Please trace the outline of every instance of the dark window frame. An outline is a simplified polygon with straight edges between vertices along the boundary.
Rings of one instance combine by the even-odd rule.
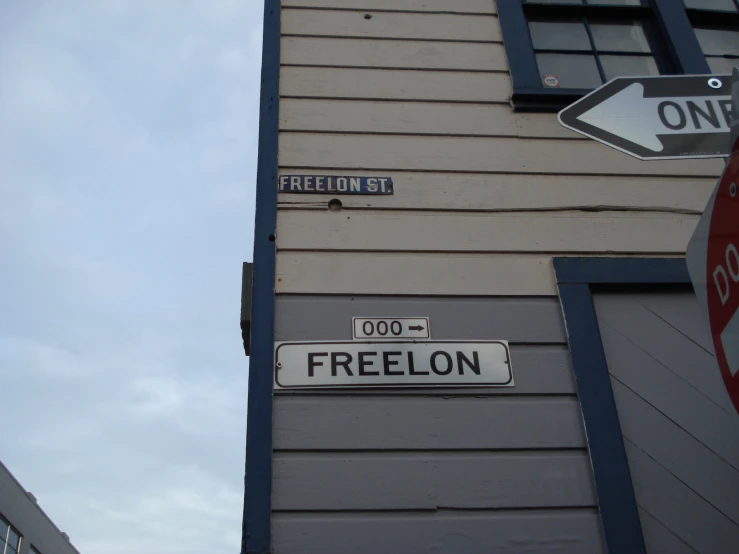
[[[663,290],[691,290],[690,278],[684,258],[612,258],[554,257],[553,264],[568,340],[586,434],[607,550],[611,554],[646,554],[638,509],[616,405],[593,299],[593,291],[653,287]]]
[[[14,552],[10,553],[13,554],[20,552],[23,544],[23,536],[20,531],[16,528],[0,513],[0,520],[7,526],[7,530],[4,536],[0,537],[0,553],[12,552],[6,548],[8,543],[6,542],[10,531],[13,531],[15,535],[19,538]]]
[[[497,0],[498,13],[513,83],[513,92],[511,103],[516,111],[547,112],[558,111],[590,92],[590,89],[546,88],[542,85],[528,24],[529,17],[568,18],[575,14],[606,20],[611,19],[618,20],[637,19],[647,22],[660,37],[652,42],[653,54],[663,74],[711,74],[710,70],[693,29],[697,17],[706,17],[693,13],[706,11],[686,8],[681,0],[643,0],[642,6],[539,4],[522,0]],[[722,15],[726,12],[712,12]]]

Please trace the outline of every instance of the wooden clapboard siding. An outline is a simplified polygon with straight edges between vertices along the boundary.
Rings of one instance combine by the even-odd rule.
[[[516,113],[515,117],[518,130],[518,136],[521,138],[560,138],[579,139],[586,140],[584,136],[569,130],[560,125],[555,114],[548,114]]]
[[[394,179],[394,195],[343,195],[339,197],[345,209],[382,209],[454,211],[495,211],[576,210],[580,209],[597,210],[671,211],[701,214],[715,186],[716,178],[674,177],[641,177],[637,179],[617,176],[514,174],[425,173],[392,171],[386,174]],[[326,210],[328,201],[336,196],[326,195],[280,193],[278,201],[281,209],[300,207]],[[367,175],[363,171],[295,168],[281,170],[281,174],[318,175]]]
[[[274,495],[273,508],[278,511],[363,510],[434,510],[438,508],[481,509],[580,507],[596,505],[587,451],[580,450],[560,453],[539,452],[449,453],[427,452],[411,453],[276,453],[274,459],[274,480],[278,493]]]
[[[496,213],[492,214],[433,212],[320,212],[313,210],[289,210],[281,212],[278,222],[277,245],[282,250],[318,250],[439,252],[595,252],[604,251],[634,253],[684,253],[699,216],[681,214],[633,213],[608,212],[601,214],[571,212],[528,214]]]
[[[715,362],[712,348],[708,351],[698,343],[685,339],[686,335],[674,327],[665,323],[687,318],[681,317],[670,317],[666,319],[657,314],[641,301],[646,295],[630,296],[619,295],[618,297],[599,297],[599,303],[605,310],[601,316],[601,322],[608,327],[607,332],[614,334],[613,340],[626,340],[646,352],[658,363],[671,369],[675,375],[730,414],[734,413],[735,409],[720,378],[706,379],[706,368],[714,366]],[[673,305],[682,305],[684,310],[697,309],[697,305],[685,294],[666,294],[660,295],[672,300]],[[653,332],[657,328],[661,329],[659,333]],[[679,349],[675,348],[675,344],[681,344]],[[703,329],[699,329],[700,335],[704,334]],[[619,305],[611,305],[614,301]]]
[[[703,326],[694,292],[687,291],[628,293],[597,293],[594,298],[597,316],[637,500],[640,507],[645,539],[650,552],[697,552],[732,553],[739,542],[739,421],[729,400],[711,350],[703,348],[708,332]]]
[[[466,397],[422,396],[436,393],[431,391],[402,395],[306,395],[280,394],[275,396],[274,429],[274,447],[276,451],[324,451],[328,450],[355,451],[400,449],[406,450],[494,450],[584,448],[586,444],[578,401],[572,396],[470,398]],[[516,359],[512,369],[517,376]]]
[[[561,127],[552,114],[536,114],[537,125],[532,124],[531,117],[520,119],[512,112],[508,104],[488,104],[484,105],[447,103],[287,99],[281,102],[280,129],[286,131],[353,133],[376,133],[478,136],[554,138],[585,140],[583,136]]]
[[[519,136],[515,116],[508,105],[444,104],[356,101],[285,99],[281,102],[280,129],[287,131],[317,131],[363,133],[428,134],[445,135]]]
[[[715,362],[696,357],[694,342],[688,337],[676,335],[672,319],[650,318],[648,327],[639,321],[646,317],[645,311],[634,310],[633,304],[654,295],[646,294],[603,294],[596,295],[595,301],[601,333],[612,378],[636,393],[645,401],[683,430],[699,441],[723,461],[739,472],[739,420],[725,397],[727,395]],[[676,293],[669,296],[684,309],[677,319],[701,317],[693,295]],[[666,352],[670,348],[676,350],[672,355]],[[739,510],[739,494],[735,499]]]
[[[419,513],[396,512],[360,513],[276,513],[273,518],[274,554],[307,554],[333,552],[350,552],[354,554],[375,554],[379,552],[396,552],[406,554],[426,554],[430,552],[464,554],[483,552],[529,553],[534,552],[565,552],[569,554],[604,554],[606,550],[600,530],[599,516],[595,510],[585,508],[568,510],[462,511],[443,511]]]
[[[514,343],[528,343],[565,344],[566,337],[559,304],[556,298],[431,297],[279,295],[276,300],[276,310],[279,315],[276,321],[274,336],[276,341],[315,340],[352,340],[351,317],[407,317],[411,314],[432,318],[431,337],[440,340],[507,340]]]
[[[477,42],[502,42],[499,23],[496,16],[435,14],[372,12],[369,20],[365,16],[369,13],[364,11],[343,11],[285,8],[282,12],[282,36],[319,36],[353,38],[386,38],[408,40],[423,40]]]
[[[444,101],[485,103],[492,102],[508,102],[511,94],[511,81],[507,69],[497,72],[429,71],[412,70],[290,66],[280,68],[280,93],[282,97],[400,100]]]
[[[412,41],[303,37],[283,37],[281,41],[281,64],[286,65],[330,66],[345,67],[368,67],[449,70],[469,70],[486,71],[505,70],[507,66],[504,47],[497,43],[472,43],[429,41]]]
[[[279,162],[281,167],[336,168],[392,171],[397,170],[415,170],[428,171],[616,175],[644,175],[716,177],[724,167],[720,160],[653,161],[644,162],[592,141],[494,138],[332,134],[328,133],[317,134],[281,132],[279,142]]]
[[[550,257],[545,255],[533,256],[498,254],[378,253],[356,252],[277,252],[276,291],[280,293],[324,294],[478,295],[519,296],[552,296],[557,293],[550,265]],[[406,276],[409,267],[413,271]]]
[[[496,13],[496,3],[492,0],[358,0],[283,0],[281,4],[283,8],[295,7],[358,10],[408,11],[423,12],[492,14]]]
[[[733,521],[739,524],[739,472],[729,464],[715,455],[707,446],[676,425],[666,416],[650,405],[633,391],[614,379],[612,385],[619,410],[619,418],[623,434],[636,446],[647,452],[657,463],[664,467],[703,498],[708,499],[716,508]]]
[[[685,542],[699,553],[722,554],[734,554],[739,543],[739,526],[721,514],[708,502],[658,464],[643,451],[626,440],[626,448],[637,498],[643,509],[652,514],[658,513],[661,521]]]
[[[648,554],[698,554],[697,552],[678,537],[664,525],[644,510],[640,508],[639,513],[644,541]]]

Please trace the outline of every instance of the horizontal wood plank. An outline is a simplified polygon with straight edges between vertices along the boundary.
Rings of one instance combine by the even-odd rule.
[[[496,73],[449,71],[438,72],[434,71],[321,67],[306,67],[290,66],[280,68],[280,96],[315,98],[380,99],[466,102],[508,102],[511,94],[511,81],[507,70]]]
[[[638,504],[661,522],[681,539],[697,551],[715,554],[734,554],[739,540],[739,527],[727,518],[683,483],[666,471],[640,449],[626,439],[625,444]]]
[[[320,36],[354,38],[381,38],[446,41],[502,42],[502,38],[498,21],[496,16],[467,15],[404,13],[299,9],[286,8],[282,10],[281,29],[282,35],[305,36]]]
[[[358,101],[328,100],[283,99],[280,108],[280,129],[284,131],[313,131],[361,133],[429,134],[436,135],[503,136],[517,137],[519,132],[514,114],[508,105],[445,104],[439,103]]]
[[[735,523],[739,524],[739,472],[713,453],[704,445],[679,427],[632,391],[617,381],[613,381],[612,386],[618,409],[620,423],[623,435],[635,445],[640,448],[662,467],[714,506]]]
[[[281,4],[283,8],[290,7],[319,8],[327,8],[357,10],[409,11],[428,12],[466,13],[491,14],[496,13],[496,3],[491,0],[456,0],[452,3],[448,0],[282,0]]]
[[[569,554],[606,554],[600,526],[600,517],[594,509],[584,509],[497,511],[410,513],[397,512],[377,513],[336,513],[316,514],[274,513],[272,521],[274,554],[324,554],[330,552],[345,552],[355,554],[376,554],[380,552],[396,552],[406,554],[450,553],[459,554],[477,554],[481,552],[516,554],[539,552],[565,552]]]
[[[518,137],[531,138],[555,138],[579,140],[586,140],[584,136],[577,134],[559,125],[554,114],[515,114],[508,104],[435,103],[407,102],[291,99],[284,98],[280,107],[280,130],[285,131],[316,131],[340,133],[380,133],[429,135]]]
[[[431,297],[339,296],[278,295],[276,299],[275,341],[320,340],[352,340],[351,317],[429,317],[431,321],[431,336],[438,340],[507,340],[513,343],[565,343],[566,339],[560,306],[556,298]]]
[[[274,420],[274,450],[365,450],[369,449],[438,450],[458,450],[570,448],[584,448],[585,440],[579,404],[576,398],[546,398],[526,400],[507,397],[493,398],[479,398],[332,396],[305,397],[281,395],[275,397]]]
[[[502,44],[494,43],[464,43],[358,39],[299,37],[283,37],[281,41],[281,65],[290,65],[399,68],[413,69],[499,71],[507,70],[507,59]]]
[[[390,453],[328,453],[322,454],[276,453],[273,459],[273,510],[382,510],[393,509],[426,510],[439,508],[484,509],[567,507],[596,506],[588,453],[584,450],[572,452],[470,454],[466,453],[424,453],[412,454]]]
[[[615,175],[663,175],[717,177],[724,168],[721,160],[641,161],[593,141],[583,141],[494,138],[362,135],[293,133],[281,132],[279,139],[279,165],[285,167],[302,167],[385,170],[417,170],[428,171]]]
[[[698,215],[617,213],[587,214],[573,212],[530,214],[461,214],[446,212],[403,212],[381,213],[361,211],[326,212],[289,210],[281,212],[278,221],[277,248],[292,250],[400,251],[421,252],[449,251],[464,252],[563,252],[684,253],[698,220]]]
[[[583,136],[567,129],[560,125],[557,119],[557,115],[552,113],[516,113],[515,117],[518,129],[518,136],[522,138],[552,138],[575,139],[590,140]]]
[[[276,280],[276,293],[320,294],[437,295],[523,296],[556,296],[557,290],[549,256],[510,255],[504,254],[435,254],[319,252],[279,252],[277,257]]]
[[[420,389],[369,389],[359,387],[351,391],[351,395],[374,396],[418,396],[431,397],[435,396],[456,397],[489,397],[525,395],[561,395],[576,394],[576,389],[569,352],[566,346],[511,345],[511,354],[515,377],[515,387],[488,388],[482,387],[447,388],[443,387]],[[276,389],[274,395],[286,395],[305,396],[305,391]],[[310,390],[310,396],[323,395],[336,395],[336,390]]]
[[[691,211],[701,215],[715,186],[716,178],[685,178],[641,177],[637,179],[617,176],[557,175],[439,173],[392,172],[394,195],[338,195],[344,208],[373,208],[474,211],[573,209],[602,210],[615,209]],[[327,203],[335,196],[327,195],[279,193],[279,208],[302,207],[327,210]],[[366,171],[296,168],[280,170],[282,174],[312,175],[367,175]]]

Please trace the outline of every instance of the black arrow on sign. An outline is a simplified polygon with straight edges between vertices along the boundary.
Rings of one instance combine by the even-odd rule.
[[[423,327],[419,325],[415,326],[409,326],[408,329],[411,330],[416,331],[420,331],[424,330],[424,327]]]

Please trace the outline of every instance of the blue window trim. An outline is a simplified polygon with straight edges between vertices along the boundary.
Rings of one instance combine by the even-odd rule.
[[[275,303],[275,268],[276,254],[275,241],[277,206],[280,35],[280,0],[264,0],[264,11],[258,155],[256,186],[256,204],[253,259],[252,316],[248,389],[244,507],[242,525],[241,554],[268,554],[271,550],[270,526],[271,522],[273,362]]]
[[[511,102],[515,111],[538,111],[547,112],[558,111],[591,91],[576,89],[550,89],[542,87],[522,0],[497,0],[498,15],[513,83],[513,92]],[[711,73],[692,27],[682,0],[649,0],[649,7],[653,11],[654,19],[663,36],[666,51],[655,54],[669,57],[669,65],[674,66],[674,74],[707,74]]]
[[[554,258],[553,262],[585,427],[606,542],[609,554],[646,554],[639,515],[603,346],[592,296],[594,288],[609,286],[689,285],[690,281],[685,260],[681,258]]]

